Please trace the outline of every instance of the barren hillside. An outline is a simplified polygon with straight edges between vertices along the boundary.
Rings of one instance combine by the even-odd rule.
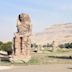
[[[45,31],[38,33],[37,33],[32,36],[32,42],[40,44],[51,43],[53,41],[55,41],[57,43],[62,43],[66,42],[64,43],[68,42],[72,42],[72,23],[69,23],[65,24],[60,24],[51,26],[43,30]]]

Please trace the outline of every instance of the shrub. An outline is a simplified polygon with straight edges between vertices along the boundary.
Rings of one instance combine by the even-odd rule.
[[[0,45],[0,50],[5,51],[9,54],[8,55],[12,54],[12,42],[6,42],[8,43],[4,43]]]
[[[72,43],[66,43],[64,44],[60,44],[59,47],[62,48],[68,48],[66,49],[71,48],[72,48]]]
[[[35,43],[33,43],[32,45],[31,43],[31,48],[37,48],[39,46]]]
[[[43,45],[44,49],[46,47],[52,47],[52,44],[46,43],[48,44]]]
[[[0,40],[0,47],[3,43],[2,40],[1,42]]]

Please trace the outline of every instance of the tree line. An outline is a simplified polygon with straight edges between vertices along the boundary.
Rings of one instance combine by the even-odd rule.
[[[58,47],[61,48],[69,48],[67,49],[72,48],[72,43],[65,43],[63,44],[59,44]],[[54,47],[53,46],[53,44],[50,44],[48,43],[41,46],[44,48]],[[38,46],[38,44],[34,43],[32,45],[31,43],[31,48],[37,48]]]
[[[65,44],[60,44],[59,47],[62,48],[68,48],[66,49],[72,48],[72,43],[63,43]]]
[[[12,43],[13,42],[9,41],[5,43],[1,41],[0,42],[0,50],[2,51],[6,51],[8,55],[11,55],[12,53]]]

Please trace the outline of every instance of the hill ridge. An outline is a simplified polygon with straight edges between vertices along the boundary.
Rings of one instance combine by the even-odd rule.
[[[61,24],[53,25],[47,28],[46,28],[41,32],[39,32],[34,35],[33,36],[32,42],[42,44],[49,42],[50,44],[52,41],[56,41],[58,43],[71,42],[72,42],[72,23],[64,23],[66,24]]]

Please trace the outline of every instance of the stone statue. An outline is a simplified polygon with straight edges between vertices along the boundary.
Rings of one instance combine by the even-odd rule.
[[[29,15],[22,13],[23,14],[19,14],[17,21],[17,29],[20,34],[29,34],[27,33],[31,34],[29,33],[31,30],[31,23],[30,25],[31,21],[29,17]]]
[[[31,21],[29,15],[24,13],[22,13],[18,15],[17,19],[17,23],[16,28],[17,26],[17,32],[13,35],[15,35],[13,39],[13,60],[16,60],[21,61],[19,60],[23,61],[22,60],[26,61],[30,59],[28,58],[32,55],[30,54],[31,46],[31,36],[32,30]]]

